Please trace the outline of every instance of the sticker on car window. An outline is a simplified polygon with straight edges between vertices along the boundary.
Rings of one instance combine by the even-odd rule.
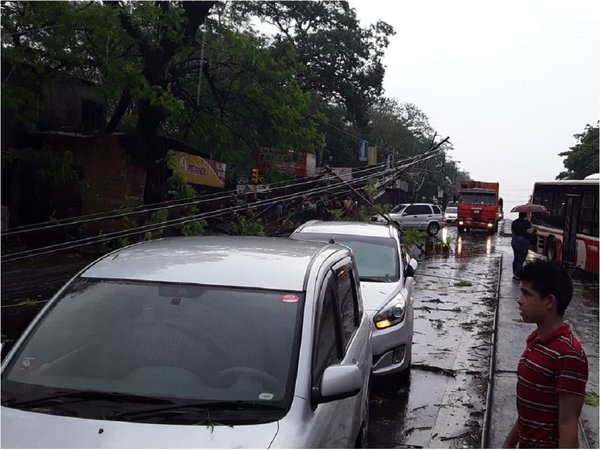
[[[36,358],[34,357],[24,357],[21,363],[21,369],[24,370],[31,368]]]
[[[280,299],[282,302],[286,302],[290,303],[293,302],[297,302],[299,299],[299,295],[293,294],[282,294],[281,296],[280,294]]]
[[[270,393],[261,393],[258,398],[261,400],[272,400],[274,396]]]

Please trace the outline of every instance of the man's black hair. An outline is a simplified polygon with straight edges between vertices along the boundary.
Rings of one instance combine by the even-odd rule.
[[[556,299],[557,303],[557,312],[562,317],[568,306],[572,298],[573,292],[573,286],[571,278],[566,269],[557,262],[551,262],[540,259],[528,264],[519,272],[518,276],[521,281],[526,281],[531,282],[532,288],[539,293],[542,298],[553,294]]]

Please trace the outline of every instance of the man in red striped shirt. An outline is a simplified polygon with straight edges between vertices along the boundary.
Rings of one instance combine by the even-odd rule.
[[[563,315],[572,298],[573,290],[572,282],[567,271],[556,263],[538,260],[525,266],[519,274],[521,293],[517,301],[524,322],[537,324],[537,329],[528,336],[526,348],[519,361],[517,372],[517,406],[518,418],[503,444],[504,448],[538,448],[578,448],[578,421],[583,404],[588,373],[587,359],[579,341],[572,332],[569,325],[563,321]]]

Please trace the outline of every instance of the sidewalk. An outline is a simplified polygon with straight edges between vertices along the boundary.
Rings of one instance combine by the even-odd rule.
[[[504,253],[500,278],[497,319],[497,334],[495,338],[495,367],[493,373],[493,385],[491,403],[489,414],[489,429],[487,443],[487,448],[501,448],[503,441],[516,419],[516,371],[518,360],[525,345],[526,338],[533,329],[532,324],[522,323],[516,300],[519,295],[519,284],[512,281],[512,251],[510,251],[510,220],[505,220],[500,234],[507,244],[508,248]],[[568,310],[565,318],[572,326],[576,334],[580,337],[589,361],[589,377],[586,391],[598,393],[598,321],[593,318],[582,321],[582,316],[586,314],[586,308],[581,308],[581,297],[574,294],[574,298]],[[598,407],[584,405],[580,422],[580,448],[598,448]]]

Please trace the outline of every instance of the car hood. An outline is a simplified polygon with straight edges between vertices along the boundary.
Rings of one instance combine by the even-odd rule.
[[[38,413],[2,407],[1,412],[2,425],[1,448],[193,448],[268,448],[277,432],[278,422],[255,425],[236,426],[174,425],[164,425],[84,419]]]
[[[372,316],[384,306],[400,288],[399,283],[366,282],[362,281],[360,283],[364,309]]]

